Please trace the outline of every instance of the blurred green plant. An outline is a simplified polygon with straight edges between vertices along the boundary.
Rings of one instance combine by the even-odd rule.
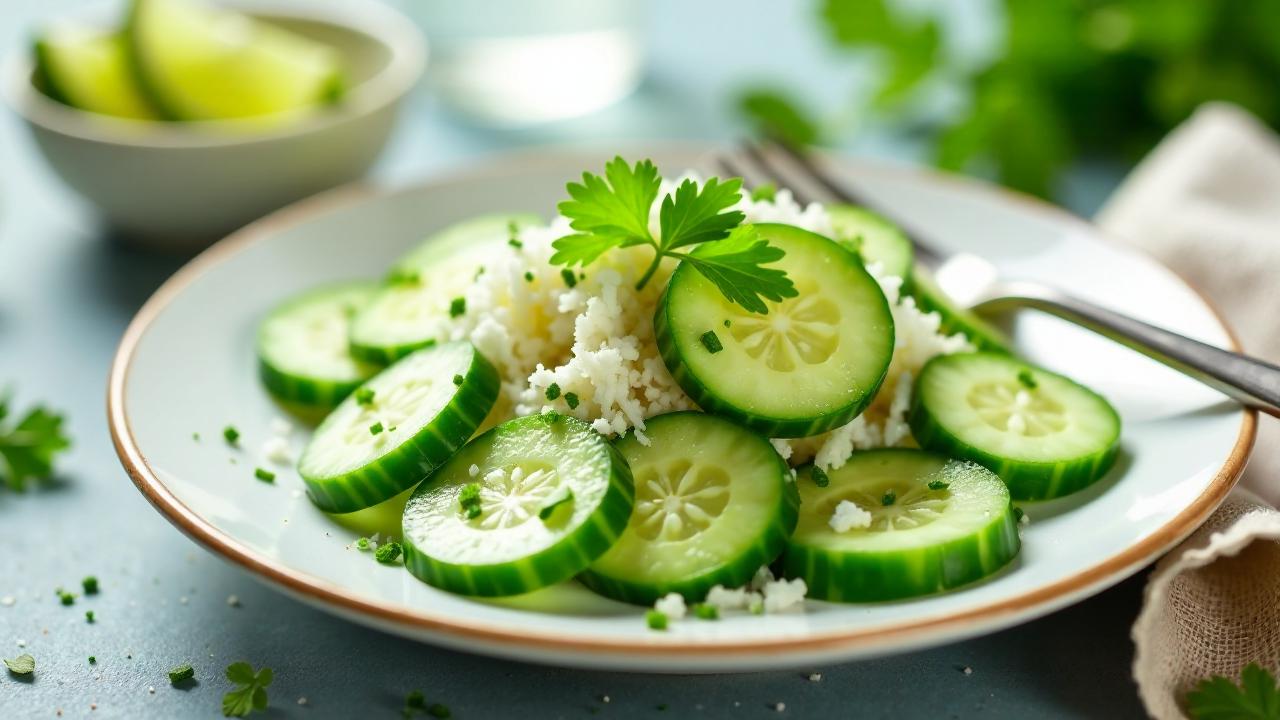
[[[833,44],[856,55],[873,55],[882,69],[878,83],[859,113],[926,125],[934,159],[941,168],[964,170],[986,165],[1006,185],[1044,196],[1050,195],[1062,170],[1076,158],[1092,155],[1131,163],[1206,100],[1225,100],[1241,105],[1275,128],[1280,124],[1280,6],[1273,0],[999,0],[1001,40],[996,53],[980,61],[966,60],[951,48],[941,19],[887,0],[820,0],[820,21]],[[794,142],[833,141],[841,131],[837,126],[820,136],[818,122],[783,92],[756,88],[740,98],[739,108],[761,131]],[[932,117],[917,99],[927,88],[949,83],[960,89],[966,99],[962,109],[943,118]]]

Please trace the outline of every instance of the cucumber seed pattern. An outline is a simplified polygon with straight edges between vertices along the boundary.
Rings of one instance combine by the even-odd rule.
[[[917,483],[905,484],[884,491],[893,493],[894,501],[886,506],[884,500],[886,494],[872,495],[864,491],[856,490],[832,495],[823,501],[823,506],[817,513],[823,517],[830,516],[841,501],[848,501],[869,512],[872,518],[870,525],[852,532],[880,532],[915,529],[929,524],[941,517],[947,508],[949,493],[944,490],[936,491]]]
[[[376,394],[370,403],[362,406],[355,420],[350,423],[343,433],[343,442],[349,447],[378,447],[386,443],[393,430],[408,420],[432,394],[433,380],[418,378],[395,385]],[[381,428],[377,433],[371,432],[371,427],[380,424]]]
[[[524,467],[515,466],[510,468],[495,468],[484,475],[480,491],[481,513],[476,522],[486,530],[506,529],[518,526],[538,516],[539,511],[558,487],[557,474],[554,468],[540,467],[528,472]]]
[[[724,510],[730,499],[730,479],[725,471],[718,467],[693,464],[685,459],[677,459],[663,466],[653,465],[646,467],[636,478],[636,496],[634,527],[637,534],[646,540],[680,541],[685,540],[708,528]]]
[[[770,369],[781,372],[793,371],[800,363],[811,365],[823,363],[835,353],[839,342],[838,326],[840,314],[837,304],[819,294],[802,292],[799,297],[772,304],[767,315],[738,312],[731,322],[730,332],[753,359],[762,359]]]
[[[988,382],[975,385],[967,395],[967,401],[981,419],[996,430],[1032,437],[1041,437],[1065,430],[1068,424],[1064,407],[1043,393],[1025,389],[1013,383]]]

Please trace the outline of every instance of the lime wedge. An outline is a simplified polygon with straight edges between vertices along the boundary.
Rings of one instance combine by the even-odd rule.
[[[126,24],[126,34],[139,84],[161,113],[173,120],[210,120],[273,115],[292,117],[299,112],[336,101],[344,89],[343,74],[339,55],[333,48],[266,22],[242,14],[188,0],[134,0]]]
[[[118,32],[70,23],[60,23],[47,30],[34,44],[37,80],[46,94],[63,103],[82,110],[127,118],[152,119],[156,115],[141,93],[129,69],[123,36]]]

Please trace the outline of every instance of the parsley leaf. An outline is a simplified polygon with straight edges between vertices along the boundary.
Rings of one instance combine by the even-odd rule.
[[[8,392],[0,392],[0,481],[16,491],[24,490],[28,479],[45,480],[52,476],[54,456],[70,446],[70,441],[62,430],[63,417],[40,406],[32,408],[19,422],[9,428],[4,422],[8,414],[10,398]]]
[[[614,238],[618,244],[626,243],[633,244],[652,241],[648,228],[650,209],[658,194],[661,180],[656,167],[650,160],[642,160],[632,167],[620,155],[605,165],[605,179],[584,171],[582,183],[571,183],[566,187],[572,199],[558,204],[559,212],[571,220],[570,226],[575,230],[597,236]],[[553,264],[563,264],[553,258]]]
[[[27,675],[33,673],[35,669],[35,659],[29,654],[23,654],[13,659],[4,659],[3,661],[8,670],[15,675]]]
[[[1240,686],[1225,677],[1215,676],[1201,682],[1187,695],[1186,702],[1188,713],[1195,720],[1280,720],[1280,693],[1274,676],[1256,663],[1251,663],[1243,669]]]
[[[737,203],[741,197],[742,179],[735,178],[722,182],[717,178],[710,178],[700,187],[693,181],[687,179],[672,193],[664,198],[660,211],[661,249],[665,250],[722,239],[745,220],[745,215],[739,211],[723,212]]]
[[[273,680],[273,670],[265,667],[255,673],[250,663],[242,661],[229,665],[225,672],[226,678],[239,687],[225,694],[222,701],[222,710],[225,717],[243,717],[255,710],[264,710],[268,704],[267,688]]]
[[[692,254],[674,254],[686,261],[717,286],[726,298],[751,312],[768,314],[764,299],[776,302],[799,294],[784,270],[761,267],[766,264],[778,261],[785,255],[784,251],[768,244],[753,226],[741,225],[734,229],[726,239],[701,246]]]

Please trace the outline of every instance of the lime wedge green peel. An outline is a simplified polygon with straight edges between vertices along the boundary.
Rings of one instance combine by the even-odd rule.
[[[166,119],[195,121],[278,115],[292,116],[301,111],[334,102],[344,93],[345,81],[339,55],[333,48],[252,17],[188,0],[133,0],[126,21],[125,32],[131,67],[143,92]]]
[[[122,33],[68,23],[60,23],[50,28],[34,45],[37,79],[45,93],[54,99],[81,110],[120,117],[138,119],[153,119],[157,116],[139,90],[128,65]]]

